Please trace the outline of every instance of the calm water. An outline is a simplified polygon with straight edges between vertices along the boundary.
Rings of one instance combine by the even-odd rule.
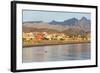
[[[52,61],[57,61],[72,60],[86,60],[91,58],[91,54],[90,43],[85,43],[87,44],[73,44],[63,45],[49,46],[34,47],[31,47],[23,48],[23,62],[37,62]]]

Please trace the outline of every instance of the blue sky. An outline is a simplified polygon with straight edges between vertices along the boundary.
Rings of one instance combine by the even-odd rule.
[[[63,12],[59,11],[61,12],[47,11],[43,11],[29,10],[23,10],[23,22],[32,21],[40,21],[49,22],[53,20],[58,21],[62,21],[72,18],[82,19],[80,18],[85,17],[88,19],[91,19],[91,14],[89,13],[85,13],[79,12],[81,13],[75,12]]]

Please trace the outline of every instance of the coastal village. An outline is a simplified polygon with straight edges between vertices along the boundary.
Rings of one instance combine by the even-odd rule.
[[[23,42],[23,46],[28,46],[32,45],[30,46],[39,45],[53,44],[62,44],[67,43],[65,44],[70,43],[77,43],[86,42],[90,42],[90,34],[84,35],[86,36],[80,35],[74,36],[70,36],[64,33],[52,32],[23,32],[23,38],[22,36]]]

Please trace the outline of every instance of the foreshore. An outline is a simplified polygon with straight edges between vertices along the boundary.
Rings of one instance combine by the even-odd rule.
[[[67,44],[65,45],[70,44],[79,44],[86,43],[90,43],[90,40],[79,40],[81,41],[77,40],[72,40],[68,41],[48,41],[50,43],[47,43],[47,41],[44,41],[41,43],[33,43],[35,44],[31,43],[23,43],[23,48],[26,47],[31,47],[44,46],[50,46],[59,45],[63,45]]]

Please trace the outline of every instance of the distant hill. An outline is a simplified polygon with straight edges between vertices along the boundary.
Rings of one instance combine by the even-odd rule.
[[[60,22],[54,21],[54,20],[49,23],[50,24],[54,24],[55,25],[59,24],[62,25],[60,24],[67,26],[65,25],[72,26],[73,26],[78,23],[78,19],[74,18],[66,20],[62,21],[64,22]]]
[[[45,32],[43,31],[48,32],[60,32],[54,29],[52,29],[40,28],[42,29],[31,27],[23,27],[23,31],[26,32]]]
[[[90,32],[91,30],[91,21],[86,18],[87,17],[83,17],[79,20],[75,18],[70,18],[72,19],[65,20],[61,22],[60,22],[53,20],[52,21],[47,23],[47,22],[40,21],[36,21],[24,22],[23,25],[23,31],[43,31],[50,32],[48,31],[55,32],[65,32],[65,33],[69,31],[73,31],[71,32],[75,33],[79,32],[77,33]]]
[[[83,30],[88,31],[91,29],[91,21],[86,18],[87,17],[83,17],[79,20],[75,18],[73,18],[66,20],[65,20],[62,22],[54,21],[54,20],[50,22],[49,23],[49,24],[56,25],[64,25],[66,27],[67,26],[72,27],[76,27],[77,29],[77,27]]]
[[[23,24],[26,23],[42,23],[44,21],[27,21],[23,22]]]

